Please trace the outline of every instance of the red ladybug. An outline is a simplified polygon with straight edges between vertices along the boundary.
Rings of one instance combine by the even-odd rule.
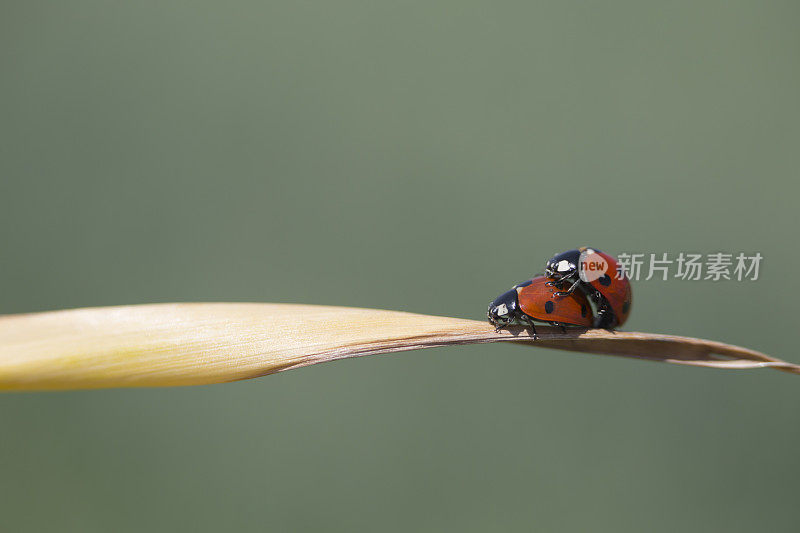
[[[533,320],[546,322],[563,328],[568,325],[591,327],[595,321],[591,306],[584,293],[576,292],[561,296],[557,296],[558,291],[551,285],[548,278],[540,276],[516,285],[510,290],[497,297],[488,307],[487,317],[497,330],[516,322],[529,326],[535,339],[537,337]]]
[[[551,284],[561,289],[555,295],[562,297],[573,294],[577,289],[595,302],[596,310],[593,327],[612,329],[625,323],[630,313],[632,302],[632,287],[626,274],[619,269],[617,260],[612,256],[593,248],[583,247],[556,255],[546,263],[545,274],[549,279]]]

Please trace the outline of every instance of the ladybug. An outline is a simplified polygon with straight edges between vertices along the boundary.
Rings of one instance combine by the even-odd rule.
[[[550,281],[550,285],[562,289],[555,293],[559,298],[573,294],[577,289],[592,300],[596,307],[595,317],[593,327],[611,329],[623,325],[629,316],[632,303],[632,287],[626,274],[619,268],[617,260],[612,256],[593,248],[584,247],[560,253],[548,260],[545,267],[545,275]]]
[[[594,324],[594,314],[586,296],[580,292],[574,292],[567,295],[557,296],[558,291],[553,288],[548,278],[540,276],[516,285],[510,290],[497,297],[488,307],[487,318],[495,326],[497,331],[516,322],[530,327],[533,337],[538,338],[533,320],[548,322],[565,330],[566,325],[590,327]]]

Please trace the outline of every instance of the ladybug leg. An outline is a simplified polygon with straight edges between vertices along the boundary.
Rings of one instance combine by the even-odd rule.
[[[572,294],[580,283],[580,280],[574,282],[570,288],[565,291],[557,291],[553,293],[557,296],[566,296]]]
[[[593,326],[595,328],[599,328],[604,329],[611,330],[614,329],[610,327],[614,319],[614,315],[612,311],[605,307],[601,307],[596,313],[595,320]]]
[[[525,317],[525,321],[529,327],[531,331],[533,339],[537,339],[539,338],[534,324],[532,319],[529,317]]]
[[[499,321],[493,325],[495,325],[495,331],[496,333],[500,331],[500,330],[504,328],[508,328],[510,326],[514,319],[510,317],[508,317],[505,321],[501,321],[497,320]]]

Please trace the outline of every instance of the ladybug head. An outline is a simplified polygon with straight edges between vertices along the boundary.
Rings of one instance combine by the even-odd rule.
[[[488,305],[487,316],[491,324],[498,328],[508,325],[514,320],[518,306],[518,294],[516,289],[512,289],[499,296]]]
[[[580,250],[574,249],[558,254],[548,260],[545,266],[545,275],[549,278],[557,280],[572,278],[578,273],[578,266],[581,254]]]

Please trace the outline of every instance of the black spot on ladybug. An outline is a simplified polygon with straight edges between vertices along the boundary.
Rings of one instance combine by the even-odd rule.
[[[582,304],[581,307],[581,315],[582,317],[586,317],[587,313],[587,308],[585,304]]]
[[[623,303],[622,310],[623,314],[627,314],[630,308],[630,301],[627,301]]]
[[[548,300],[545,304],[544,309],[545,307],[545,312],[549,314],[553,312],[554,308],[554,304],[553,302]]]
[[[610,286],[612,280],[611,279],[607,274],[604,274],[603,276],[598,279],[599,283],[604,286],[606,287]]]

